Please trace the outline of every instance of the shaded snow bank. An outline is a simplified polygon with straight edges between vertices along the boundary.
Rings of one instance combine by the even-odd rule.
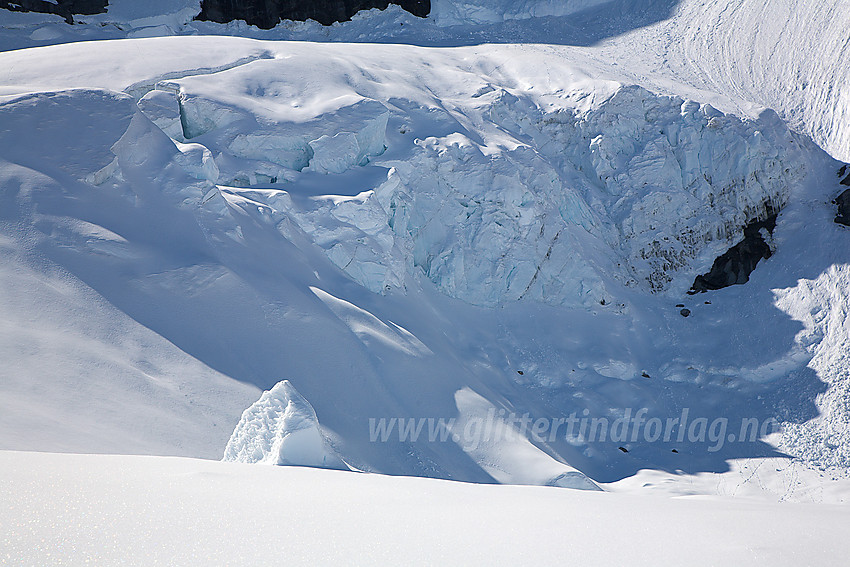
[[[805,455],[806,462],[823,469],[835,468],[847,470],[850,466],[850,381],[845,371],[850,365],[850,264],[832,265],[814,280],[801,279],[796,287],[777,290],[777,305],[805,326],[796,339],[813,357],[809,364],[830,387],[819,398],[820,416],[804,424],[787,424],[781,441],[791,454]]]

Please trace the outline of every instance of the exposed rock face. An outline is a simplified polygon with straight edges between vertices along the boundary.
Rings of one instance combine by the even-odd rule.
[[[224,23],[237,20],[244,20],[248,23],[269,30],[283,19],[298,20],[314,19],[324,25],[329,25],[335,22],[346,21],[359,11],[373,8],[386,9],[389,4],[396,4],[416,16],[425,17],[431,12],[431,0],[202,0],[201,11],[196,19]],[[35,12],[57,14],[65,18],[68,23],[74,23],[72,16],[105,13],[109,0],[0,0],[0,8],[14,11]]]
[[[93,14],[104,13],[108,4],[108,0],[55,0],[51,1],[41,0],[0,0],[0,8],[14,11],[35,12],[57,14],[65,18],[68,23],[73,23],[73,15],[78,14]]]
[[[833,202],[838,206],[838,212],[834,220],[837,223],[846,226],[850,226],[850,189],[843,191]]]
[[[775,227],[778,212],[774,212],[764,220],[753,220],[744,229],[744,239],[715,260],[710,271],[706,274],[697,276],[689,293],[696,293],[724,288],[732,285],[747,283],[750,275],[760,260],[769,258],[773,253],[768,242]]]
[[[840,185],[850,186],[850,173],[848,173],[844,179],[840,181]],[[838,174],[839,178],[844,175],[847,171],[848,167],[849,166],[845,165],[840,168],[840,169]]]
[[[375,8],[386,9],[389,4],[396,4],[416,16],[425,17],[430,11],[430,0],[275,0],[203,0],[200,13],[196,19],[224,23],[234,20],[244,20],[249,24],[265,29],[270,29],[283,19],[300,20],[314,19],[324,25],[329,25],[335,22],[346,21],[360,10]]]
[[[834,220],[837,223],[846,226],[850,226],[850,189],[849,189],[842,192],[833,202],[838,208],[838,212]],[[847,174],[840,182],[841,185],[850,186],[850,173],[847,173],[848,167],[849,166],[845,165],[840,168],[838,174],[839,178]]]

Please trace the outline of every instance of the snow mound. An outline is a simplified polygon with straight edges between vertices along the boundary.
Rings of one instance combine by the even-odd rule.
[[[261,395],[260,399],[244,412],[226,447],[223,460],[233,462],[304,466],[348,470],[346,466],[328,446],[321,431],[315,411],[308,401],[300,394],[288,380],[283,380]]]

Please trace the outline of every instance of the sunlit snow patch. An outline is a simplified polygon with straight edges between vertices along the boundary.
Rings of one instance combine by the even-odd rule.
[[[482,466],[494,479],[503,484],[542,485],[583,490],[602,490],[599,486],[584,474],[570,465],[555,459],[533,443],[524,435],[515,430],[513,426],[502,419],[502,415],[495,406],[479,394],[468,388],[463,388],[454,395],[460,415],[455,427],[453,436],[468,455]]]

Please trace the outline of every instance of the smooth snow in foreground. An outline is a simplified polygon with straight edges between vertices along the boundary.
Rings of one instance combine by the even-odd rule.
[[[331,565],[683,565],[842,565],[850,550],[845,528],[850,522],[850,508],[826,505],[817,506],[703,498],[664,498],[563,490],[557,488],[477,485],[429,479],[396,477],[292,467],[264,467],[178,458],[70,455],[0,452],[0,488],[5,500],[0,515],[0,563],[15,565]]]

